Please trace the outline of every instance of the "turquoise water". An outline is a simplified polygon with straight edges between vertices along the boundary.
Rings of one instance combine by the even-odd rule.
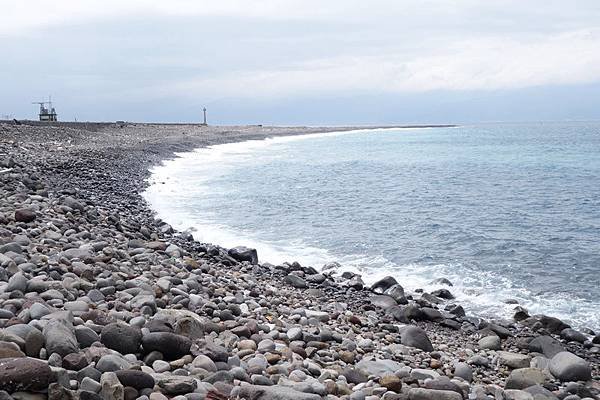
[[[295,260],[318,267],[331,260],[339,260],[345,269],[362,272],[367,282],[391,273],[408,289],[433,289],[430,280],[443,276],[454,282],[453,292],[471,313],[487,316],[511,316],[512,307],[503,301],[513,298],[534,312],[542,312],[568,320],[577,326],[600,329],[600,132],[599,123],[541,123],[514,125],[485,125],[448,128],[375,130],[274,139],[216,146],[186,154],[155,169],[146,197],[162,218],[180,229],[192,228],[196,239],[231,246],[244,244],[258,248],[260,260],[274,263]]]

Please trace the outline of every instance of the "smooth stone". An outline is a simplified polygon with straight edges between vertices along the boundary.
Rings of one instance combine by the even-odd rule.
[[[239,394],[241,398],[257,400],[319,400],[323,398],[320,395],[312,393],[305,393],[297,391],[290,387],[278,386],[279,385],[269,386],[246,385],[239,387]]]
[[[507,379],[505,386],[505,389],[517,389],[521,390],[534,385],[539,384],[543,384],[546,379],[544,374],[542,370],[535,368],[522,368],[520,369],[516,369],[512,371]]]
[[[392,286],[398,284],[398,283],[394,277],[390,276],[387,276],[377,281],[371,286],[371,290],[376,293],[383,293]]]
[[[441,390],[437,390],[421,388],[411,388],[408,394],[408,399],[411,400],[463,400],[462,396],[455,391]]]
[[[403,366],[399,363],[392,360],[368,360],[364,359],[356,364],[356,368],[365,374],[369,376],[374,376],[381,377],[387,374],[393,374]]]
[[[80,390],[87,391],[95,393],[99,393],[101,389],[101,384],[93,379],[89,377],[84,377],[80,384]]]
[[[565,351],[564,346],[558,341],[550,336],[545,335],[536,337],[529,342],[528,346],[529,352],[535,352],[543,354],[548,358],[553,358],[557,354],[561,352]]]
[[[293,274],[288,274],[285,278],[285,282],[296,288],[308,288],[308,286],[305,280],[298,276]]]
[[[380,378],[379,383],[382,386],[391,391],[398,393],[400,393],[402,388],[402,381],[398,376],[391,374],[387,374]]]
[[[152,368],[153,368],[155,372],[160,373],[169,371],[171,368],[169,363],[165,361],[161,360],[157,360],[152,363]]]
[[[11,292],[17,290],[23,292],[25,292],[27,288],[28,280],[23,274],[22,272],[17,272],[8,280],[8,284],[5,288],[5,292]]]
[[[466,363],[462,362],[459,362],[454,365],[454,376],[459,377],[463,379],[468,382],[471,382],[473,378],[473,371],[471,367],[471,366]]]
[[[147,388],[153,388],[155,384],[154,378],[149,374],[142,371],[136,370],[120,370],[115,372],[117,377],[123,386],[129,386],[134,388],[140,390]]]
[[[131,363],[125,359],[120,356],[112,354],[108,354],[101,357],[96,364],[96,368],[100,371],[104,373],[109,372],[113,372],[119,370],[128,369],[131,367]]]
[[[87,348],[91,346],[95,342],[100,342],[100,337],[94,330],[89,327],[83,325],[79,325],[75,327],[75,335],[78,342],[81,348]]]
[[[588,341],[587,336],[582,333],[571,328],[566,328],[560,332],[560,337],[563,339],[570,342],[571,341],[579,342],[580,343],[584,343],[587,339]]]
[[[189,354],[191,346],[191,340],[187,337],[168,332],[153,332],[142,336],[142,345],[145,351],[146,352],[159,351],[169,360],[173,360],[181,357],[187,354]]]
[[[433,351],[433,347],[427,335],[424,330],[416,326],[409,326],[404,328],[401,332],[401,344],[406,346],[418,348],[424,351],[429,352]]]
[[[26,356],[21,350],[19,346],[15,342],[10,342],[0,341],[0,359],[9,358],[25,357]]]
[[[16,222],[22,222],[26,223],[33,222],[36,218],[36,214],[34,210],[32,209],[26,208],[23,208],[15,210],[14,214],[14,218]]]
[[[217,367],[213,360],[211,360],[208,356],[204,355],[199,355],[192,360],[192,365],[196,368],[201,368],[209,372],[215,372],[217,371]],[[254,343],[253,340],[252,343]]]
[[[174,375],[170,376],[161,377],[158,382],[158,386],[162,388],[163,392],[168,395],[177,395],[192,392],[196,389],[197,385],[196,381],[193,377],[177,376]]]
[[[587,381],[591,379],[591,366],[586,361],[572,353],[565,351],[557,354],[551,359],[549,368],[552,375],[561,381]]]
[[[495,350],[500,350],[501,348],[501,338],[495,335],[491,335],[482,338],[478,341],[478,345],[480,349]]]
[[[109,324],[103,327],[100,336],[101,342],[107,347],[117,351],[122,354],[132,354],[138,352],[142,337],[142,333],[139,327],[132,326],[119,322]]]
[[[31,319],[38,320],[36,319],[41,319],[42,317],[51,313],[50,309],[44,305],[36,302],[32,304],[29,308],[29,312]]]
[[[228,255],[238,261],[245,261],[249,262],[254,265],[258,264],[258,257],[256,249],[250,248],[243,246],[238,246],[228,250]]]
[[[79,351],[79,345],[74,333],[74,329],[72,323],[65,319],[51,319],[43,329],[43,334],[45,338],[45,347],[48,354],[57,353],[63,357],[71,353],[75,353]]]
[[[530,365],[531,357],[523,354],[507,352],[503,351],[499,351],[497,354],[498,358],[498,362],[500,365],[504,365],[512,369],[528,368]]]

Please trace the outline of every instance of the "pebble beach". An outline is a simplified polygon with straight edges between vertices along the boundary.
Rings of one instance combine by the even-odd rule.
[[[600,399],[600,332],[574,329],[561,320],[544,314],[533,315],[515,303],[514,318],[488,320],[469,314],[454,300],[452,283],[440,275],[438,283],[446,287],[430,293],[421,290],[405,291],[401,279],[386,277],[369,286],[360,275],[340,271],[339,264],[301,265],[293,260],[276,266],[254,249],[196,242],[190,232],[177,232],[165,221],[158,220],[142,197],[152,167],[183,152],[211,145],[281,136],[348,130],[352,128],[234,126],[218,127],[188,124],[68,123],[0,122],[0,400],[17,399],[194,400],[198,399],[301,400],[324,399],[493,400]]]

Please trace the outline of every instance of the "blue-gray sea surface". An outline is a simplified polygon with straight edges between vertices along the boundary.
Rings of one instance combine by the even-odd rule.
[[[179,229],[193,229],[194,238],[227,246],[246,245],[258,248],[260,260],[275,263],[294,260],[317,267],[336,259],[347,269],[361,272],[368,283],[387,274],[395,276],[405,289],[434,288],[430,281],[441,276],[454,282],[453,292],[471,315],[511,317],[514,306],[504,302],[513,298],[534,313],[546,313],[566,320],[578,327],[600,328],[600,123],[535,123],[464,126],[448,128],[374,130],[280,138],[215,146],[185,154],[154,169],[146,197],[162,218]]]

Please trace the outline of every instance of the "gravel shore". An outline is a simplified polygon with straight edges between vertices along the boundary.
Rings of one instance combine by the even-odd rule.
[[[278,136],[345,130],[353,128],[264,127],[260,126],[221,127],[181,124],[0,123],[0,399],[250,399],[255,400],[366,399],[455,400],[470,399],[600,399],[600,334],[589,331],[576,331],[560,320],[542,315],[531,316],[516,304],[514,320],[486,320],[468,315],[453,300],[451,282],[442,281],[448,288],[430,293],[405,293],[401,283],[390,276],[367,288],[359,275],[338,272],[337,265],[303,266],[293,261],[282,265],[271,265],[251,248],[226,249],[213,244],[195,242],[189,234],[176,232],[165,222],[157,220],[139,193],[146,187],[150,167],[180,152],[208,145]]]

